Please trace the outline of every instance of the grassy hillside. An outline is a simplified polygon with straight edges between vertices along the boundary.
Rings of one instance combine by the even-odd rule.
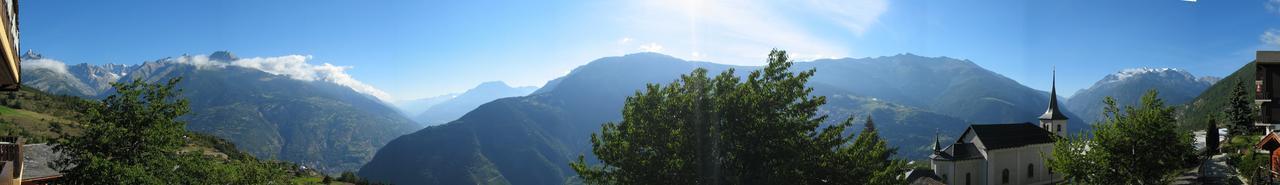
[[[30,88],[24,87],[18,92],[0,92],[0,135],[14,135],[26,138],[28,143],[43,143],[55,138],[61,133],[75,134],[81,130],[78,120],[81,115],[80,110],[85,110],[90,102],[74,96],[52,95]]]
[[[1178,126],[1184,130],[1192,130],[1205,129],[1207,121],[1206,117],[1211,114],[1221,113],[1225,108],[1231,92],[1240,80],[1245,80],[1246,90],[1252,89],[1255,73],[1255,68],[1252,62],[1241,67],[1241,68],[1210,87],[1197,97],[1185,105],[1180,109]],[[1249,96],[1254,96],[1254,91],[1247,91]]]

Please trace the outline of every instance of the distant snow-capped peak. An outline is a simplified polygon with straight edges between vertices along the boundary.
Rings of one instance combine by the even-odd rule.
[[[1133,78],[1138,77],[1155,75],[1164,78],[1180,78],[1191,81],[1196,81],[1196,77],[1185,70],[1176,68],[1155,68],[1144,67],[1140,68],[1135,68],[1125,69],[1113,74],[1107,76],[1102,82],[1110,83],[1111,82],[1124,81]]]
[[[30,50],[30,49],[20,56],[21,60],[25,60],[40,59],[44,57],[41,54],[37,53],[33,50]]]

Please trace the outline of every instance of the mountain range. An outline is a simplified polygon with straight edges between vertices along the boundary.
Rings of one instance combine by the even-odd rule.
[[[417,100],[419,103],[429,105],[413,117],[414,120],[426,126],[442,124],[456,119],[468,112],[483,104],[500,98],[520,96],[528,95],[537,89],[536,87],[512,87],[500,81],[483,82],[475,87],[460,94],[447,98],[435,97]],[[402,109],[409,113],[412,110]],[[417,109],[415,106],[408,109]],[[431,105],[432,101],[438,101]]]
[[[358,173],[373,180],[401,184],[561,184],[575,180],[567,164],[579,154],[591,159],[589,137],[602,123],[620,120],[622,102],[648,83],[667,83],[696,68],[704,68],[714,73],[735,67],[739,75],[758,66],[734,66],[685,60],[654,53],[640,53],[599,59],[575,69],[565,76],[549,82],[531,95],[499,99],[482,105],[458,119],[443,125],[432,126],[397,138],[383,147]],[[1033,122],[1047,107],[1048,93],[1023,86],[1008,78],[982,68],[969,61],[942,57],[927,57],[906,54],[894,56],[853,59],[835,59],[794,63],[793,70],[817,69],[817,73],[808,83],[814,90],[813,95],[828,96],[829,102],[818,110],[837,119],[853,117],[860,123],[867,114],[871,115],[883,137],[900,149],[900,155],[921,159],[929,153],[928,147],[938,134],[948,138],[971,123]],[[1077,131],[1086,126],[1077,120],[1069,130]]]
[[[562,184],[576,180],[566,164],[581,154],[592,160],[588,139],[603,123],[620,120],[623,101],[649,83],[665,84],[699,67],[715,73],[734,68],[739,77],[759,66],[737,66],[685,60],[651,52],[597,59],[539,87],[511,87],[501,82],[485,82],[465,92],[396,103],[395,107],[358,87],[319,79],[300,79],[289,74],[242,64],[243,60],[228,52],[171,57],[134,65],[68,65],[29,51],[23,58],[24,85],[52,93],[98,99],[111,91],[109,83],[132,79],[154,82],[180,77],[185,79],[179,86],[191,102],[192,114],[185,117],[191,130],[225,138],[256,157],[287,160],[330,173],[359,169],[359,174],[372,180],[400,184]],[[1034,89],[963,59],[902,54],[882,57],[827,59],[794,63],[793,70],[818,70],[806,85],[814,89],[812,96],[827,96],[827,104],[820,108],[820,114],[831,115],[828,125],[851,117],[860,124],[870,115],[880,133],[906,159],[926,158],[935,139],[949,140],[970,124],[1036,122],[1047,106],[1049,93]],[[1186,101],[1218,80],[1211,77],[1196,78],[1185,71],[1170,69],[1134,69],[1110,75],[1089,88],[1078,92],[1065,102],[1069,133],[1086,130],[1101,106],[1084,101],[1110,95],[1121,101],[1154,86],[1171,105]],[[863,129],[855,126],[849,133]]]
[[[183,117],[189,130],[210,134],[229,140],[256,157],[285,160],[331,173],[357,169],[372,157],[375,151],[392,139],[421,127],[406,118],[393,108],[371,95],[358,92],[351,87],[323,80],[300,79],[284,74],[271,73],[262,69],[232,64],[241,60],[229,52],[221,51],[206,55],[187,55],[166,58],[135,65],[96,65],[84,64],[68,65],[29,51],[22,59],[24,84],[47,92],[93,98],[99,98],[111,93],[110,83],[136,79],[154,83],[180,77],[184,79],[178,86],[190,103],[191,113]]]
[[[138,66],[118,64],[92,65],[84,63],[73,65],[67,65],[58,61],[44,58],[43,55],[28,50],[21,57],[24,66],[36,70],[24,70],[22,74],[24,81],[24,86],[40,89],[52,94],[69,95],[83,97],[94,97],[110,89],[110,82],[115,82]]]
[[[1198,78],[1185,70],[1170,68],[1136,68],[1122,70],[1116,73],[1108,75],[1087,88],[1077,91],[1064,106],[1073,112],[1079,113],[1079,119],[1091,123],[1102,120],[1104,105],[1103,97],[1113,97],[1119,107],[1137,105],[1146,91],[1153,89],[1159,91],[1159,96],[1166,104],[1173,105],[1183,104],[1193,99],[1221,79],[1216,77],[1202,77]]]

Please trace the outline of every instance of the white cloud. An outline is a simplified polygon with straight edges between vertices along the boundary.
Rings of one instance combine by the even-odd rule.
[[[269,73],[289,76],[296,79],[307,80],[317,80],[318,79],[317,67],[307,63],[306,62],[313,57],[298,55],[286,55],[288,56],[270,57],[259,57],[239,59],[230,63],[234,65],[249,68],[258,69]]]
[[[860,37],[877,23],[883,13],[888,11],[889,3],[884,0],[807,0],[799,2],[785,2],[753,0],[652,0],[632,2],[629,9],[619,10],[617,19],[627,23],[621,27],[629,32],[623,33],[635,38],[645,38],[645,42],[661,42],[664,50],[679,57],[742,65],[759,65],[764,61],[765,53],[774,48],[786,50],[794,56],[814,56],[809,58],[844,57],[850,55],[851,50],[849,44],[832,38],[831,32],[821,31],[830,27],[845,28],[850,36]]]
[[[178,57],[174,58],[170,58],[166,61],[173,63],[178,63],[194,65],[199,69],[208,69],[223,68],[228,64],[221,62],[209,60],[209,57],[206,55],[198,55],[192,56],[186,55]]]
[[[1265,2],[1264,7],[1270,12],[1280,14],[1280,0],[1267,0],[1269,1]]]
[[[199,69],[220,69],[229,66],[236,66],[260,70],[268,73],[287,76],[294,79],[309,81],[314,81],[318,80],[333,83],[351,88],[355,91],[373,96],[384,101],[392,100],[389,94],[355,79],[344,71],[351,68],[350,66],[338,66],[327,63],[318,65],[307,63],[313,57],[301,55],[291,55],[275,57],[257,57],[240,59],[229,63],[210,59],[207,55],[186,55],[178,57],[162,59],[163,62],[186,64],[195,66]],[[47,69],[61,74],[70,75],[66,64],[60,61],[49,59],[22,60],[23,67],[27,69]]]
[[[308,81],[322,81],[329,82],[351,88],[355,91],[373,96],[383,101],[391,101],[392,97],[388,93],[357,80],[345,72],[351,66],[338,66],[327,63],[316,65],[307,62],[313,57],[301,55],[290,55],[275,57],[264,57],[242,58],[228,63],[209,59],[207,55],[196,55],[194,56],[184,56],[170,59],[165,61],[176,63],[190,64],[195,66],[200,69],[223,68],[227,66],[236,66],[260,70],[268,73],[287,76],[294,79]]]
[[[352,66],[336,66],[329,63],[325,63],[318,65],[307,63],[312,57],[300,55],[289,55],[277,57],[258,57],[239,59],[230,63],[236,66],[257,69],[270,73],[275,74],[285,75],[295,79],[311,81],[317,80],[329,82],[349,87],[358,92],[370,95],[378,98],[384,101],[388,101],[392,100],[391,96],[387,93],[355,79],[350,75],[344,72]]]
[[[629,43],[634,40],[633,39],[629,37],[623,37],[617,41],[618,43],[624,45]]]
[[[650,43],[648,44],[642,45],[638,48],[642,51],[647,52],[660,52],[663,50],[663,46],[660,45],[656,43]]]
[[[690,59],[693,60],[700,60],[705,57],[705,54],[700,53],[695,51],[690,53]]]
[[[41,58],[43,59],[25,60],[21,61],[22,68],[29,69],[44,69],[52,71],[57,73],[70,75],[67,68],[66,64],[60,61],[49,59],[45,59]]]
[[[888,10],[888,2],[880,0],[860,0],[844,1],[822,0],[807,0],[808,8],[816,9],[815,13],[823,14],[827,17],[840,24],[856,34],[860,35],[866,31],[869,27],[877,22],[880,15]]]
[[[1269,46],[1280,46],[1280,30],[1274,29],[1269,29],[1263,33],[1260,37],[1260,40],[1264,43]]]

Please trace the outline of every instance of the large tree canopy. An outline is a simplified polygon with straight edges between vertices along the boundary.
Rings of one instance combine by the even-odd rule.
[[[68,137],[57,144],[54,149],[69,157],[56,162],[63,167],[64,176],[58,183],[63,184],[250,184],[287,183],[286,164],[259,161],[251,157],[235,157],[224,159],[208,156],[198,152],[181,152],[181,148],[191,139],[183,122],[177,119],[188,112],[187,101],[179,96],[180,91],[174,88],[180,80],[174,79],[162,84],[150,84],[137,80],[130,83],[113,84],[116,93],[91,106],[85,115],[86,127],[82,135]]]
[[[1157,98],[1157,91],[1151,90],[1142,97],[1140,105],[1133,107],[1118,108],[1111,96],[1104,99],[1106,120],[1094,126],[1094,132],[1091,138],[1080,135],[1070,138],[1059,139],[1056,143],[1049,165],[1055,173],[1062,173],[1068,181],[1086,184],[1168,184],[1177,173],[1188,167],[1195,154],[1190,133],[1180,132],[1176,129],[1173,108],[1165,106],[1163,101]]]
[[[570,165],[586,182],[596,184],[904,184],[904,180],[897,177],[905,170],[905,163],[890,158],[895,151],[871,129],[865,129],[855,138],[844,133],[852,126],[852,118],[827,127],[819,126],[829,117],[815,113],[826,102],[826,97],[809,95],[813,90],[804,85],[816,70],[795,73],[788,71],[792,64],[784,51],[774,50],[768,55],[768,65],[763,69],[750,72],[744,81],[735,75],[732,68],[713,78],[708,77],[706,69],[698,69],[665,86],[653,84],[625,100],[622,122],[604,124],[600,132],[591,136],[593,151],[601,164],[591,165],[582,156]]]

